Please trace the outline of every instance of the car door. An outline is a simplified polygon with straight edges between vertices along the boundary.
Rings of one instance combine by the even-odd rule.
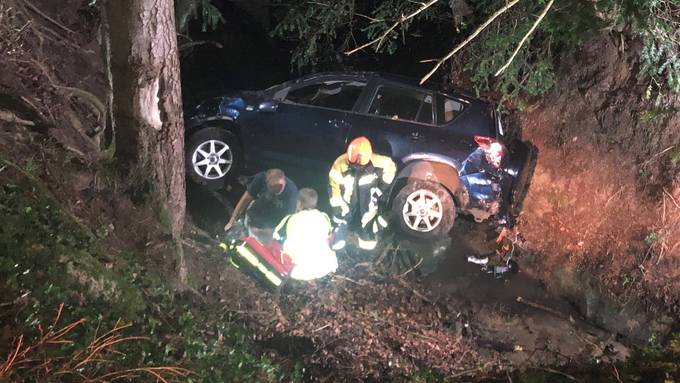
[[[255,160],[268,166],[273,165],[286,168],[302,168],[314,170],[320,169],[325,171],[336,157],[344,150],[350,126],[349,116],[367,82],[350,79],[327,79],[304,82],[292,86],[286,91],[281,93],[274,102],[276,106],[267,112],[262,112],[258,117],[255,129],[250,129],[251,140],[263,157]]]
[[[352,122],[353,128],[350,133],[351,137],[365,135],[373,142],[377,152],[389,155],[398,162],[402,162],[407,156],[421,153],[446,155],[454,150],[461,140],[451,139],[456,133],[438,124],[438,95],[431,90],[388,82],[378,82],[372,85],[371,95],[365,99],[359,114]]]

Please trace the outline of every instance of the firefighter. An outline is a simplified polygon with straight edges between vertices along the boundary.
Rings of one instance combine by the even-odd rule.
[[[396,171],[396,166],[393,160],[386,156],[373,153],[370,141],[365,137],[358,137],[349,144],[347,151],[335,160],[329,173],[330,199],[330,204],[333,210],[333,220],[336,225],[332,248],[337,251],[345,247],[347,234],[349,225],[360,224],[358,243],[360,249],[370,251],[376,248],[378,233],[387,227],[387,220],[380,215],[379,208],[380,202],[387,198],[390,187],[394,179]]]
[[[329,240],[332,228],[328,215],[316,209],[318,198],[317,192],[310,188],[303,188],[298,192],[297,207],[297,213],[286,216],[277,227],[274,236],[278,240],[283,242],[283,252],[290,257],[294,265],[290,273],[291,278],[301,280],[311,280],[320,278],[336,270],[338,265],[335,253],[329,246]]]
[[[256,174],[248,185],[246,190],[237,204],[230,218],[224,227],[225,232],[230,230],[245,211],[253,200],[260,198],[270,199],[283,208],[283,215],[276,217],[278,222],[287,214],[291,214],[295,212],[298,189],[294,182],[287,177],[281,169],[270,169],[265,172],[261,172]]]

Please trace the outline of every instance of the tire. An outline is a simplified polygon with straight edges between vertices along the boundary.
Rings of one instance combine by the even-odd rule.
[[[510,214],[513,218],[517,218],[521,212],[527,194],[532,180],[537,162],[537,150],[533,145],[529,145],[529,151],[523,167],[515,183],[511,198]]]
[[[227,179],[236,175],[242,161],[241,152],[238,140],[234,134],[220,127],[205,127],[190,136],[185,154],[186,171],[190,179],[196,183],[202,185],[211,190],[217,190],[224,187]]]
[[[454,223],[456,214],[456,206],[450,193],[443,185],[428,181],[416,180],[408,183],[401,189],[393,200],[391,209],[392,219],[401,232],[414,239],[421,240],[434,240],[448,235]],[[430,208],[423,206],[423,210],[419,210],[417,205],[423,201],[429,202]]]

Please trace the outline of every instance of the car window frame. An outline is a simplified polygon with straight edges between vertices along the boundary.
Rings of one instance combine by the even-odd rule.
[[[281,98],[276,101],[288,105],[293,105],[302,107],[306,107],[350,113],[356,113],[357,108],[359,107],[362,96],[367,90],[369,88],[370,80],[359,78],[338,78],[329,77],[325,78],[316,78],[312,80],[304,81],[298,83],[292,84]],[[354,82],[359,82],[364,83],[363,89],[361,91],[350,110],[341,109],[321,106],[308,104],[298,103],[285,99],[291,91],[297,90],[307,86],[318,85],[331,81],[345,82],[349,83]]]
[[[437,120],[437,124],[443,127],[447,127],[451,125],[467,112],[471,105],[471,101],[463,97],[449,93],[437,92],[437,106],[438,112],[441,111],[441,113],[438,113],[439,116]],[[464,109],[456,116],[450,121],[446,122],[445,119],[444,107],[446,98],[452,99],[460,102],[466,105],[465,106]]]
[[[441,127],[435,122],[438,121],[437,112],[437,103],[438,101],[437,92],[427,88],[414,86],[402,83],[381,79],[374,79],[369,83],[370,87],[366,93],[367,96],[362,100],[362,104],[357,113],[362,115],[389,121],[393,121],[420,125],[430,127]],[[369,109],[375,98],[380,88],[385,86],[405,89],[424,93],[432,97],[433,117],[433,123],[426,123],[413,120],[399,119],[394,120],[390,117],[369,113]]]

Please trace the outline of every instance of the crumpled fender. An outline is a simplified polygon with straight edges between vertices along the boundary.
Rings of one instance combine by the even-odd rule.
[[[434,161],[420,160],[415,160],[408,163],[398,174],[396,180],[423,180],[442,184],[455,198],[460,207],[464,207],[468,204],[469,198],[464,188],[462,188],[457,169],[451,165]]]

